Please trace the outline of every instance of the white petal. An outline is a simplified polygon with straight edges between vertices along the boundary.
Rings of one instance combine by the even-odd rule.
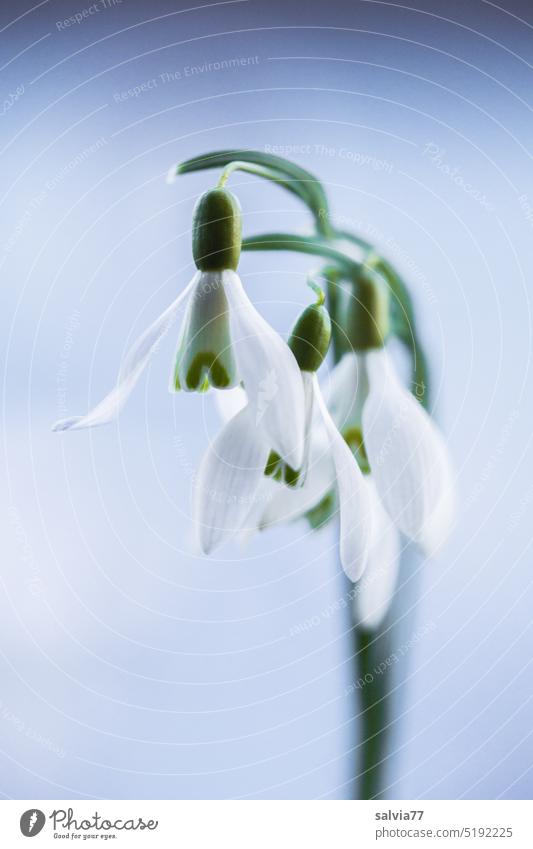
[[[370,392],[363,411],[363,436],[372,473],[380,498],[395,524],[409,537],[420,543],[425,532],[432,536],[429,530],[432,520],[446,493],[453,485],[453,475],[446,445],[443,438],[431,418],[407,389],[401,385],[386,352],[382,350],[366,353],[370,382]]]
[[[215,392],[214,396],[217,409],[222,421],[226,422],[232,418],[246,406],[247,402],[247,398],[245,390],[240,385],[228,390],[220,391]]]
[[[181,389],[185,391],[198,391],[206,380],[217,388],[228,388],[238,383],[235,360],[231,342],[228,306],[224,284],[227,271],[203,271],[197,273],[188,303],[180,332],[173,371],[169,388],[171,392]]]
[[[304,391],[304,446],[298,485],[300,487],[303,485],[308,471],[311,455],[314,428],[314,424],[317,418],[314,396],[315,391],[314,384],[314,373],[310,372],[301,372]]]
[[[373,481],[367,476],[366,480],[374,510],[374,529],[365,573],[354,589],[354,618],[356,623],[370,630],[376,630],[381,624],[391,604],[398,577],[400,558],[400,535],[380,502]]]
[[[249,402],[255,412],[255,421],[257,426],[261,425],[268,434],[273,449],[295,469],[301,468],[304,446],[304,394],[301,374],[294,356],[284,341],[259,314],[245,293],[238,275],[229,271],[225,283],[226,296],[230,305],[230,319],[239,373],[243,379]]]
[[[193,519],[200,548],[207,555],[240,530],[255,501],[269,452],[269,445],[263,432],[254,425],[254,411],[248,405],[226,424],[211,444],[201,463],[195,486],[193,513]]]
[[[362,408],[368,392],[368,383],[364,357],[354,352],[350,352],[345,354],[331,372],[324,391],[323,396],[332,417],[339,430],[361,426]]]
[[[449,537],[453,526],[456,514],[456,502],[455,483],[452,472],[449,466],[445,466],[443,473],[443,479],[449,481],[443,484],[444,491],[439,503],[430,516],[418,538],[418,542],[426,555],[431,557],[438,553]]]
[[[178,310],[194,284],[195,277],[180,294],[172,304],[149,327],[136,341],[126,354],[120,370],[116,386],[97,406],[84,416],[73,417],[56,422],[51,430],[58,431],[86,428],[109,423],[117,417],[157,348],[158,344],[174,323]]]
[[[360,578],[365,568],[372,536],[373,520],[373,510],[363,475],[352,452],[337,429],[330,416],[320,392],[316,377],[316,401],[322,415],[329,439],[337,478],[340,518],[340,557],[343,568],[349,578],[355,582]]]

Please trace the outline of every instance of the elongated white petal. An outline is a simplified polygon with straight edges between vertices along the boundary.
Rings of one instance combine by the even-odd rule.
[[[286,344],[257,311],[248,298],[236,273],[226,272],[225,289],[230,308],[230,318],[233,343],[237,360],[238,370],[243,380],[250,404],[255,413],[255,423],[266,431],[273,449],[295,469],[301,468],[304,446],[304,394],[301,374],[294,356]]]
[[[315,399],[322,416],[329,440],[336,474],[340,516],[340,557],[343,568],[349,578],[355,582],[361,577],[366,565],[373,530],[373,509],[362,473],[353,454],[334,424],[323,399],[315,375]]]
[[[438,504],[431,514],[418,538],[418,542],[426,555],[431,557],[438,553],[445,543],[450,535],[456,515],[456,500],[455,483],[450,465],[446,464],[442,471],[442,481],[443,493]]]
[[[398,577],[400,558],[400,540],[399,533],[381,504],[373,481],[367,477],[366,481],[374,511],[373,533],[365,572],[354,591],[354,621],[369,630],[376,630],[381,624],[390,607]]]
[[[365,446],[373,476],[380,497],[394,523],[409,537],[422,543],[424,534],[433,535],[432,524],[447,492],[450,499],[447,504],[452,506],[453,475],[446,445],[442,436],[429,416],[414,397],[400,384],[386,351],[370,351],[366,355],[370,386],[369,394],[363,410],[363,433]],[[448,527],[452,517],[447,517]]]
[[[326,385],[323,395],[332,418],[339,430],[345,430],[351,427],[361,427],[362,408],[368,392],[368,382],[364,357],[356,352],[349,352],[343,355],[339,362],[332,370]]]
[[[116,386],[98,405],[85,415],[61,420],[55,423],[52,429],[58,431],[86,428],[109,423],[116,418],[134,388],[161,340],[175,321],[176,315],[184,300],[189,293],[194,283],[194,277],[190,284],[185,288],[171,305],[149,327],[136,341],[126,354],[120,370]]]
[[[204,553],[209,554],[241,529],[254,504],[269,452],[269,445],[261,428],[255,427],[253,409],[248,405],[226,424],[209,447],[202,461],[195,484],[193,508],[193,517],[198,543]]]
[[[208,384],[220,389],[235,386],[238,382],[235,361],[231,341],[228,308],[224,285],[225,276],[233,273],[225,271],[202,271],[196,275],[194,285],[187,306],[179,337],[174,368],[170,383],[170,390],[199,391]]]
[[[215,402],[217,409],[222,421],[226,422],[232,418],[246,406],[247,402],[246,392],[241,386],[237,386],[225,391],[219,391],[215,393]]]

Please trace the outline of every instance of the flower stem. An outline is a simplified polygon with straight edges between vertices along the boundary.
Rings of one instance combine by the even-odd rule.
[[[390,665],[391,650],[389,629],[377,633],[355,626],[353,630],[356,665],[358,676],[360,699],[361,764],[359,785],[355,798],[366,799],[381,799],[384,791],[384,767],[388,749],[391,718],[390,713]]]
[[[314,216],[318,232],[325,236],[330,236],[332,231],[329,221],[329,210],[327,196],[320,182],[312,173],[290,161],[275,155],[252,150],[240,149],[232,149],[213,152],[189,159],[176,166],[176,175],[214,168],[225,167],[236,161],[250,163],[264,167],[269,170],[270,174],[262,173],[269,179],[275,179],[271,173],[276,173],[279,182],[285,181],[284,185],[304,202]]]

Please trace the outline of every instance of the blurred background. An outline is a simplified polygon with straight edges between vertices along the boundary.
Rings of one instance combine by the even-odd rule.
[[[298,4],[236,0],[195,5],[127,0],[3,4],[0,14],[2,47],[0,360],[2,371],[0,666],[0,793],[7,798],[349,798],[359,746],[347,590],[335,558],[335,528],[311,535],[303,523],[269,531],[242,550],[230,545],[208,560],[190,553],[190,493],[194,470],[219,424],[211,396],[171,396],[166,389],[176,341],[169,334],[117,424],[92,431],[53,435],[53,421],[85,411],[113,385],[126,346],[170,303],[191,277],[190,226],[194,200],[217,179],[214,171],[187,176],[168,187],[164,178],[171,163],[223,147],[255,148],[287,156],[317,174],[327,186],[336,220],[376,243],[410,281],[433,368],[435,413],[447,434],[459,473],[461,508],[456,535],[440,557],[428,563],[411,556],[401,579],[408,610],[402,628],[393,752],[388,764],[389,798],[529,798],[533,787],[532,676],[531,278],[533,229],[532,114],[533,10],[527,2],[382,2],[378,0]],[[251,299],[283,334],[309,296],[304,286],[308,260],[283,254],[244,254],[240,270]],[[247,175],[231,179],[242,202],[246,234],[270,228],[305,232],[311,223],[296,199]]]

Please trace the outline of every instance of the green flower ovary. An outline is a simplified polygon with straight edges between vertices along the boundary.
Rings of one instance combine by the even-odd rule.
[[[231,385],[231,380],[230,376],[222,363],[214,352],[198,352],[187,366],[184,378],[185,388],[190,391],[206,391],[211,384],[214,388],[223,389],[227,388]],[[179,356],[175,366],[174,379],[175,390],[179,391],[182,388],[179,375],[180,367],[180,359]]]
[[[283,483],[290,487],[296,487],[299,483],[300,475],[301,471],[295,470],[284,461],[277,452],[271,450],[264,471],[265,476],[270,477],[278,482]]]

